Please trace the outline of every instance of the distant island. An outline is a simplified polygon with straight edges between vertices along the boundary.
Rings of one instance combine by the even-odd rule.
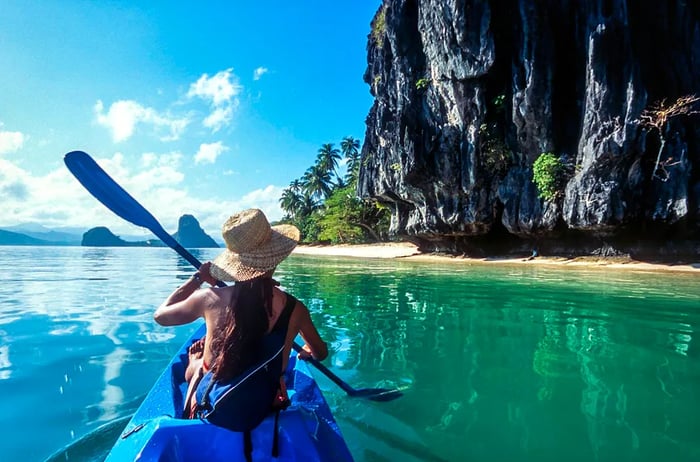
[[[90,229],[84,233],[81,243],[82,246],[95,247],[143,247],[147,246],[162,247],[165,245],[159,240],[155,239],[143,241],[127,241],[114,234],[106,227],[96,227]]]
[[[186,214],[181,216],[178,223],[178,230],[173,236],[176,241],[186,248],[218,248],[219,246],[201,227],[197,219],[191,215]]]
[[[24,227],[18,226],[0,229],[0,245],[53,246],[79,246],[102,247],[164,247],[164,243],[158,239],[151,239],[135,241],[125,240],[111,232],[107,227],[101,226],[92,228],[82,234],[82,238],[79,234],[49,230],[39,225],[28,225]],[[194,216],[186,214],[180,217],[177,231],[171,236],[185,248],[216,248],[221,247],[201,227],[198,221]]]

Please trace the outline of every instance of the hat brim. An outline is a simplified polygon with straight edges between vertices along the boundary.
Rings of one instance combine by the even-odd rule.
[[[292,225],[279,225],[271,227],[270,239],[256,249],[243,254],[233,252],[227,249],[213,260],[210,269],[211,275],[220,281],[231,281],[242,282],[257,278],[274,269],[291,253],[298,243],[300,236],[300,232],[298,228]]]

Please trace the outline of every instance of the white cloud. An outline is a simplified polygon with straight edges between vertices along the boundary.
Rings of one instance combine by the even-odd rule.
[[[199,149],[194,158],[195,164],[206,163],[214,163],[219,156],[228,149],[221,141],[213,143],[204,143],[200,145]]]
[[[254,70],[253,78],[255,81],[259,80],[262,76],[268,72],[268,69],[264,67],[258,67],[258,68]]]
[[[142,229],[127,223],[105,207],[88,192],[82,186],[63,165],[45,175],[36,175],[7,160],[0,158],[0,197],[2,197],[3,213],[0,217],[0,226],[8,226],[25,223],[36,222],[50,228],[61,227],[78,227],[86,229],[98,226],[106,226],[116,234],[142,234]],[[179,215],[196,209],[198,201],[187,197],[187,190],[182,185],[185,175],[173,165],[162,164],[174,155],[157,156],[157,161],[151,168],[143,169],[139,166],[139,173],[134,175],[126,165],[124,155],[116,152],[111,158],[95,159],[102,168],[120,185],[149,210],[158,212],[158,218],[176,227]]]
[[[283,213],[279,205],[279,198],[281,197],[284,187],[269,185],[267,187],[252,191],[244,195],[240,201],[245,208],[257,207],[261,209],[270,221],[281,219],[283,215]]]
[[[209,103],[213,111],[203,120],[203,125],[215,132],[224,126],[229,124],[233,116],[234,109],[238,107],[239,103],[238,96],[242,90],[238,77],[233,73],[233,69],[229,68],[210,77],[208,74],[203,74],[195,83],[191,84],[187,96],[189,98],[199,98]]]
[[[141,162],[144,167],[149,167],[155,164],[157,161],[158,156],[154,153],[143,153],[141,157]]]
[[[279,186],[269,185],[264,188],[258,189],[250,192],[244,195],[239,199],[235,200],[217,200],[201,202],[196,205],[197,215],[201,225],[211,237],[221,240],[220,230],[222,225],[231,214],[250,208],[258,208],[262,210],[270,221],[276,221],[282,218],[284,214],[279,205],[279,199],[284,188]]]
[[[232,114],[232,107],[230,106],[213,109],[215,110],[212,113],[204,119],[203,124],[206,128],[211,128],[214,133],[224,126],[231,122]]]
[[[20,202],[27,199],[30,195],[28,182],[29,174],[25,171],[21,169],[11,162],[0,158],[0,195],[3,199],[3,206],[9,205],[16,201]]]
[[[23,145],[27,137],[22,133],[17,131],[6,131],[0,130],[0,155],[7,153],[18,151]]]
[[[113,141],[118,142],[126,140],[133,135],[137,124],[151,125],[159,132],[166,131],[160,138],[163,142],[177,140],[190,121],[186,117],[180,118],[164,115],[151,108],[145,107],[133,100],[122,100],[112,103],[108,111],[104,113],[104,104],[100,99],[95,104],[94,109],[98,123],[108,128],[112,134]]]
[[[210,78],[208,74],[203,74],[195,83],[191,84],[190,88],[188,92],[188,97],[198,97],[211,102],[216,108],[230,101],[239,94],[242,88],[237,77],[233,73],[233,69],[230,68],[224,71],[220,71]]]
[[[242,196],[241,199],[235,202],[236,206],[233,212],[250,208],[259,208],[264,212],[269,221],[273,221],[281,219],[284,214],[279,204],[279,199],[281,196],[284,188],[279,186],[269,185],[264,188],[254,190]]]
[[[35,175],[6,160],[0,159],[0,194],[3,198],[3,212],[2,221],[8,225],[32,222],[38,222],[46,226],[69,226],[83,219],[98,219],[106,213],[100,213],[96,206],[100,204],[75,180],[67,169],[63,166],[45,175]]]
[[[182,183],[185,177],[183,173],[171,166],[158,166],[145,171],[141,172],[133,176],[132,182],[135,184],[134,190],[140,190],[146,193],[155,188],[162,187],[170,187]],[[172,200],[170,197],[168,200]]]
[[[143,167],[164,166],[169,166],[177,169],[180,166],[183,155],[179,152],[172,152],[164,154],[159,154],[148,152],[141,155],[141,163]]]
[[[232,214],[243,209],[254,207],[262,209],[271,221],[278,220],[284,215],[278,204],[284,187],[271,185],[241,195],[236,193],[234,200],[210,196],[216,192],[211,190],[206,197],[194,197],[188,189],[184,171],[183,156],[178,152],[160,153],[146,153],[132,163],[120,152],[116,152],[111,157],[94,159],[121,186],[155,216],[167,231],[172,232],[176,230],[179,217],[186,213],[194,215],[209,235],[220,241],[221,224]],[[63,227],[77,227],[85,230],[97,226],[106,226],[117,235],[148,235],[144,229],[128,223],[118,217],[86,191],[63,165],[44,175],[35,174],[8,160],[0,158],[0,195],[3,213],[0,217],[0,227],[33,222],[52,228]],[[227,148],[212,142],[211,151]]]

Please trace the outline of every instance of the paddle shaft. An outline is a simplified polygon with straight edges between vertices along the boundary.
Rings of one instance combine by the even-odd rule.
[[[312,357],[308,357],[307,361],[311,362],[315,367],[330,379],[348,394],[348,395],[353,396],[357,395],[357,391],[349,385],[343,381],[318,360]],[[298,352],[302,351],[302,347],[295,342],[293,345],[294,350]]]

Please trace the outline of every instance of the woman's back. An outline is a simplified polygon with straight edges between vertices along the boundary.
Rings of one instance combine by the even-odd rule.
[[[254,327],[249,325],[238,326],[244,329],[255,329],[254,336],[259,337],[270,332],[277,323],[284,310],[288,295],[277,287],[272,287],[271,294],[270,308],[268,312],[265,306],[243,306],[242,304],[248,302],[245,298],[240,296],[243,289],[236,289],[235,285],[229,287],[207,289],[213,293],[207,295],[210,301],[204,312],[204,316],[207,327],[207,335],[203,358],[207,368],[214,365],[218,356],[222,353],[221,348],[225,347],[225,336],[231,333],[231,329],[236,329],[236,321],[231,312],[239,309],[244,310],[250,314],[245,320],[258,324]],[[285,353],[288,356],[291,343],[299,332],[299,321],[294,319],[294,311],[289,322],[289,334],[287,338],[291,340],[286,342]],[[252,339],[248,347],[253,347],[255,339]],[[242,355],[252,352],[241,351]]]

